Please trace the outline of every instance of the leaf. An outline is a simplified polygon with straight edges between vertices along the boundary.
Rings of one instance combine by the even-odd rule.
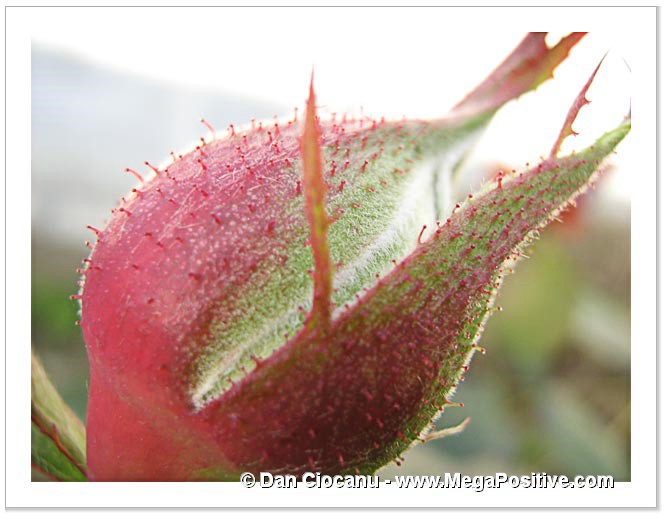
[[[85,436],[85,428],[81,422],[62,399],[48,377],[37,357],[32,352],[31,389],[31,406],[32,460],[33,466],[53,479],[63,481],[86,481]]]
[[[546,32],[534,32],[527,35],[519,45],[488,78],[468,95],[454,108],[453,112],[473,113],[495,109],[507,101],[535,88],[545,81],[553,76],[553,70],[568,56],[570,49],[588,33],[582,32],[574,32],[564,37],[551,49],[545,44]]]
[[[55,481],[88,481],[83,473],[60,449],[52,438],[41,431],[33,421],[31,425],[32,449],[32,466],[47,477]]]

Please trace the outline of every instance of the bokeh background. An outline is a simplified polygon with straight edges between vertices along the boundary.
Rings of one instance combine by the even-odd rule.
[[[352,54],[341,64],[338,55],[315,46],[309,53],[295,53],[289,66],[299,70],[295,77],[272,76],[261,85],[248,87],[242,70],[259,66],[288,47],[262,48],[267,55],[242,65],[220,59],[212,82],[208,70],[197,78],[151,73],[149,59],[161,56],[164,50],[138,46],[132,58],[121,50],[111,51],[103,29],[84,44],[64,28],[54,33],[45,29],[32,44],[32,342],[58,389],[80,417],[85,418],[88,374],[84,343],[77,325],[77,305],[67,298],[78,290],[76,269],[89,251],[83,243],[92,236],[85,225],[101,226],[118,199],[134,185],[131,177],[122,172],[127,167],[140,169],[145,160],[157,163],[206,133],[199,120],[203,116],[217,128],[290,113],[304,99],[310,65],[315,62],[323,110],[357,109],[367,99],[370,113],[417,116],[439,116],[497,64],[520,40],[523,33],[493,34],[494,48],[482,52],[469,45],[472,67],[463,68],[463,61],[441,54],[443,73],[465,89],[446,89],[448,79],[431,78],[431,69],[423,67],[426,85],[421,87],[415,65],[409,64],[410,90],[396,84],[355,99],[348,74],[339,77],[335,70],[356,67]],[[436,474],[447,471],[475,474],[547,472],[551,474],[610,474],[617,480],[630,480],[630,245],[629,142],[627,138],[604,180],[563,217],[564,223],[551,225],[505,283],[497,303],[504,309],[489,321],[482,343],[488,354],[477,355],[455,398],[466,407],[448,409],[437,423],[440,428],[455,425],[468,416],[472,421],[463,433],[409,450],[401,467],[389,466],[381,473]],[[552,82],[502,110],[471,156],[458,189],[461,196],[499,169],[518,168],[546,153],[574,96],[594,67],[607,40],[587,36]],[[587,130],[577,144],[615,125],[616,113],[625,114],[629,102],[626,57],[614,51],[597,79],[612,86],[595,94],[601,107],[578,121]],[[381,60],[363,68],[370,83],[386,71]],[[237,19],[222,17],[218,22],[227,29],[247,21],[241,12]],[[354,75],[361,96],[367,82]],[[432,107],[433,93],[443,98]],[[439,91],[431,87],[430,80],[438,80]],[[182,69],[173,61],[171,71]]]

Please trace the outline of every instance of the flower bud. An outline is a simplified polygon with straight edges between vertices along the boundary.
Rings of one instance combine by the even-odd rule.
[[[500,105],[538,85],[581,37],[573,34],[548,50],[542,34],[533,34],[479,87],[442,120],[394,122],[364,118],[317,119],[313,91],[304,117],[216,136],[159,168],[120,204],[99,236],[87,266],[81,301],[82,323],[91,369],[87,448],[88,470],[93,480],[233,480],[243,471],[350,473],[370,473],[399,455],[423,435],[449,400],[473,353],[504,272],[525,242],[588,183],[601,161],[627,132],[628,124],[621,125],[591,149],[572,158],[550,158],[540,166],[488,186],[457,207],[447,221],[436,224],[440,202],[435,184],[438,171],[425,165],[430,158],[444,154],[446,166],[454,167]]]

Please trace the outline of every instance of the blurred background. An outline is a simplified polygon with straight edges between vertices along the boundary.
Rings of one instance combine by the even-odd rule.
[[[433,117],[442,115],[507,55],[523,36],[524,31],[486,33],[490,46],[468,41],[468,36],[438,9],[427,15],[385,10],[380,25],[371,11],[355,10],[343,33],[319,34],[320,25],[289,26],[285,10],[264,14],[242,10],[212,10],[209,15],[163,15],[161,34],[170,34],[176,23],[189,28],[182,37],[160,37],[160,46],[147,36],[142,13],[123,19],[126,37],[118,38],[112,21],[98,9],[86,14],[86,24],[51,10],[34,32],[32,56],[32,341],[59,391],[81,418],[85,418],[88,374],[84,343],[77,325],[77,305],[67,298],[78,290],[76,269],[89,252],[84,242],[93,236],[84,226],[101,226],[119,198],[133,187],[133,179],[122,171],[127,167],[141,169],[145,160],[156,164],[206,133],[199,120],[202,116],[219,130],[258,119],[289,115],[305,98],[311,66],[315,65],[322,112],[347,110],[387,116]],[[546,472],[552,474],[611,474],[617,480],[630,480],[630,241],[629,138],[621,145],[604,180],[579,202],[578,208],[563,215],[564,224],[553,223],[505,283],[497,303],[504,309],[489,321],[482,343],[488,354],[477,355],[455,398],[466,407],[448,409],[437,423],[442,429],[472,417],[464,433],[413,448],[399,469],[390,465],[381,474],[436,474],[447,471],[475,474]],[[563,148],[568,151],[585,145],[616,124],[629,108],[629,47],[600,33],[587,36],[559,69],[555,80],[502,109],[470,157],[458,193],[462,196],[499,169],[521,168],[548,152],[572,100],[605,51],[612,49],[589,95],[594,104],[584,109],[574,128],[582,134]],[[327,22],[343,21],[343,13],[334,9],[325,14]],[[396,44],[389,34],[398,27],[401,39]],[[306,14],[300,21],[322,16]],[[275,26],[282,27],[276,40]]]

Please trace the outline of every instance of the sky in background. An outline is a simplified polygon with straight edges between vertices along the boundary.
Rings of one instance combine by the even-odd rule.
[[[369,112],[392,116],[428,117],[442,114],[474,86],[519,42],[526,30],[503,30],[492,22],[492,13],[497,17],[509,16],[510,10],[474,9],[240,9],[161,9],[156,20],[151,9],[131,9],[130,16],[118,10],[87,10],[84,23],[68,15],[66,10],[52,11],[33,30],[33,41],[75,53],[119,70],[135,72],[146,77],[214,91],[241,92],[251,97],[277,102],[289,107],[300,105],[305,95],[312,66],[316,67],[316,81],[322,103],[334,109],[357,109],[362,104]],[[629,59],[630,39],[610,30],[589,35],[574,51],[573,63],[561,67],[558,92],[563,99],[570,86],[574,92],[585,80],[604,53],[611,51],[613,60]],[[607,61],[607,80],[620,96],[625,94],[626,69]],[[550,33],[550,42],[555,43],[565,32]]]
[[[458,9],[448,8],[388,9],[342,8],[290,9],[168,9],[156,10],[136,8],[129,11],[117,9],[87,9],[83,20],[70,9],[43,11],[46,15],[34,18],[32,45],[74,55],[105,69],[187,89],[193,94],[238,94],[257,103],[274,107],[277,115],[286,115],[305,101],[311,68],[315,67],[318,98],[323,112],[344,111],[391,117],[440,117],[478,83],[516,46],[525,33],[546,21],[549,26],[570,25],[563,9]],[[620,9],[604,10],[596,25],[603,27],[587,36],[573,51],[569,60],[558,68],[556,80],[543,85],[537,95],[529,95],[506,107],[498,116],[475,154],[518,166],[547,153],[574,97],[604,54],[610,52],[589,94],[594,103],[583,110],[575,127],[582,135],[567,143],[563,150],[584,146],[615,125],[629,109],[629,65],[635,38],[612,29],[612,24],[621,23]],[[628,182],[617,172],[611,180],[614,192],[629,199]],[[507,16],[513,29],[504,31],[495,21]],[[618,168],[629,149],[626,141],[615,161]],[[180,145],[196,140],[202,131],[192,132]],[[553,32],[549,36],[552,44],[566,32]],[[209,113],[199,113],[215,124]],[[164,122],[157,117],[152,122],[155,126]],[[237,126],[250,120],[233,120]],[[576,9],[580,20],[585,9]]]

